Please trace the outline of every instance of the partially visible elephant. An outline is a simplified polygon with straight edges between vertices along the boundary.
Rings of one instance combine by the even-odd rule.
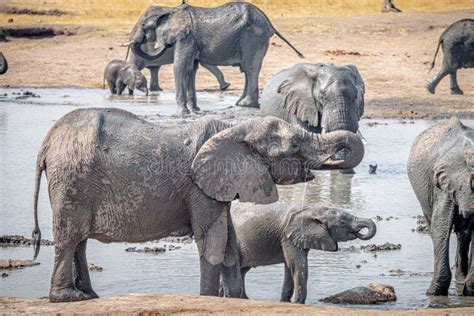
[[[278,202],[266,205],[257,205],[249,203],[233,203],[231,209],[231,217],[238,241],[241,273],[241,298],[248,298],[245,291],[245,275],[251,268],[280,263],[285,263],[284,281],[281,296],[281,301],[289,302],[294,294],[294,302],[304,304],[306,299],[308,276],[308,262],[307,257],[310,249],[329,251],[338,251],[338,242],[358,239],[367,240],[372,238],[376,232],[376,225],[371,219],[359,218],[341,210],[333,208],[293,205]],[[362,229],[367,229],[367,233],[360,233]],[[224,276],[224,284],[230,281]]]
[[[35,253],[35,259],[39,251],[41,233],[38,224],[37,204],[42,172],[46,172],[50,200],[53,211],[53,231],[55,246],[55,257],[49,299],[53,302],[85,300],[97,297],[91,285],[87,267],[86,252],[87,239],[92,238],[104,242],[142,242],[166,237],[193,234],[198,248],[201,272],[200,291],[201,295],[217,295],[219,290],[219,278],[222,271],[238,263],[237,243],[229,213],[231,201],[238,198],[242,202],[271,203],[278,200],[277,184],[289,184],[308,181],[314,178],[310,170],[352,168],[362,160],[364,150],[362,142],[354,133],[340,131],[323,135],[313,135],[280,119],[272,117],[256,119],[234,126],[215,120],[205,120],[173,127],[161,127],[141,119],[129,112],[112,108],[75,109],[57,121],[48,133],[38,153],[35,176],[34,205],[35,228],[33,232]],[[346,148],[352,153],[344,160],[331,160],[335,153]],[[236,289],[230,296],[240,297],[240,289]]]
[[[355,65],[347,65],[341,66],[330,64],[297,64],[289,68],[282,70],[271,79],[263,89],[261,101],[261,112],[262,116],[272,115],[283,119],[291,123],[296,124],[311,132],[320,133],[330,132],[338,130],[345,130],[357,133],[359,126],[358,122],[364,111],[364,103],[365,85]]]
[[[170,47],[174,47],[174,74],[178,112],[185,113],[192,111],[198,111],[195,89],[195,77],[198,63],[211,65],[234,66],[239,67],[245,75],[245,86],[243,94],[236,104],[241,106],[258,107],[258,80],[263,60],[268,48],[270,37],[275,34],[296,51],[299,56],[303,57],[273,26],[268,17],[258,8],[250,3],[233,2],[214,8],[205,8],[195,7],[184,4],[169,11],[158,14],[144,21],[143,28],[145,35],[141,34],[132,40],[130,44],[133,52],[138,56],[150,60],[158,58],[167,51]],[[155,42],[155,51],[151,53],[143,51],[142,46],[147,42]]]
[[[5,74],[8,70],[8,63],[6,57],[0,51],[0,75]]]
[[[107,83],[111,94],[116,94],[121,95],[125,88],[127,88],[129,95],[133,95],[133,91],[136,89],[143,92],[148,96],[148,88],[147,81],[145,77],[135,65],[121,60],[113,60],[108,63],[104,71],[104,87],[105,85],[105,80]]]
[[[449,260],[449,240],[453,226],[457,236],[457,250],[455,263],[456,269],[456,282],[461,285],[463,295],[474,296],[474,242],[473,230],[474,210],[474,129],[465,126],[456,118],[452,118],[448,121],[436,124],[421,133],[413,143],[408,162],[408,174],[410,181],[431,231],[434,253],[434,272],[431,285],[427,292],[428,295],[447,295],[451,279],[451,272]]]
[[[145,68],[149,69],[151,77],[150,86],[150,91],[161,91],[158,74],[161,66],[171,64],[173,63],[174,53],[174,48],[170,47],[159,57],[156,59],[150,60],[142,58],[131,52],[130,58],[130,62],[134,64],[141,70]],[[159,15],[172,10],[172,8],[160,6],[150,6],[140,17],[129,36],[130,43],[123,44],[128,47],[134,42],[145,36],[143,28],[143,24],[145,20],[151,17]],[[226,82],[224,76],[217,66],[201,64],[201,66],[210,71],[215,76],[219,83],[219,89],[224,90],[230,86],[230,83]],[[142,45],[142,50],[150,53],[153,51],[154,41]],[[129,50],[128,49],[127,55],[128,57]]]
[[[429,92],[434,94],[436,87],[439,83],[446,75],[450,74],[450,86],[451,94],[464,94],[457,82],[457,70],[463,68],[474,68],[474,19],[463,19],[452,24],[442,33],[439,39],[437,48],[430,70],[434,68],[436,56],[437,56],[440,45],[443,51],[443,62],[442,67],[438,74],[429,82],[426,87]]]

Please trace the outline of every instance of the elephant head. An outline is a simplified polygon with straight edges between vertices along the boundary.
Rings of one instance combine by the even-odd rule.
[[[351,168],[359,164],[364,154],[364,147],[359,137],[355,134],[345,131],[339,131],[322,135],[314,134],[275,117],[266,117],[262,119],[255,119],[220,132],[209,139],[201,146],[194,159],[192,166],[194,180],[205,194],[219,201],[231,201],[237,198],[242,202],[251,202],[263,204],[275,202],[278,198],[276,184],[289,184],[307,181],[315,178],[309,170],[324,169],[342,169]],[[331,160],[334,154],[342,150],[350,152],[341,160]]]
[[[161,56],[166,49],[173,46],[178,41],[186,37],[191,31],[192,22],[191,17],[185,6],[181,6],[177,8],[164,8],[158,12],[144,19],[140,28],[138,28],[128,45],[131,45],[133,53],[141,57],[147,59],[155,59]],[[154,47],[155,51],[150,53],[143,50],[141,45],[147,42],[154,42]]]
[[[376,224],[370,219],[359,218],[348,213],[337,209],[324,207],[320,208],[308,207],[301,210],[292,210],[287,214],[286,223],[284,230],[285,235],[296,247],[304,249],[312,249],[328,251],[338,251],[338,242],[358,239],[367,240],[372,238],[376,233]],[[367,229],[367,233],[361,233],[363,229]]]
[[[119,70],[119,77],[123,78],[123,82],[129,89],[134,90],[138,90],[144,92],[147,96],[148,94],[148,85],[146,77],[137,69],[130,68],[129,66],[126,66]]]
[[[457,147],[456,145],[440,159],[434,166],[434,177],[433,181],[437,187],[449,195],[458,206],[460,213],[465,219],[474,214],[474,131],[464,131]]]
[[[289,69],[287,78],[279,86],[277,92],[282,95],[284,119],[288,121],[297,123],[304,128],[313,132],[329,132],[338,130],[357,131],[359,127],[358,122],[364,111],[364,98],[365,88],[364,83],[356,67],[352,65],[338,66],[330,64],[299,64]]]
[[[5,57],[1,52],[0,55],[0,74],[5,74],[8,70],[8,63]]]

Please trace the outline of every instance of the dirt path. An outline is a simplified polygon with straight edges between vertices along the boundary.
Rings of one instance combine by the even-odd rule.
[[[457,20],[474,16],[474,9],[470,10],[432,13],[378,14],[365,16],[349,17],[273,18],[274,25],[294,43],[305,55],[306,59],[300,59],[279,39],[273,38],[262,69],[260,80],[261,86],[279,70],[300,62],[313,62],[352,63],[358,67],[366,83],[366,117],[386,117],[399,116],[416,117],[457,115],[474,117],[474,69],[465,69],[458,71],[458,81],[466,95],[460,96],[449,95],[449,78],[444,79],[438,87],[436,95],[430,95],[424,88],[425,82],[438,71],[441,61],[440,55],[434,70],[428,75],[429,66],[434,54],[439,36],[446,26]],[[75,36],[58,36],[39,40],[25,39],[14,39],[0,46],[9,61],[10,69],[6,76],[0,76],[0,86],[49,87],[73,86],[78,87],[102,87],[102,73],[107,62],[115,58],[124,58],[126,51],[117,44],[125,41],[130,25],[125,25],[114,33],[122,35],[109,35],[110,31],[97,31]],[[227,80],[233,84],[229,93],[240,94],[244,78],[237,68],[223,67]],[[217,87],[217,83],[206,70],[199,70],[197,85],[199,89],[213,89]],[[172,66],[164,66],[160,78],[162,86],[167,89],[174,89]]]
[[[395,315],[470,315],[474,314],[474,308],[438,309],[403,311],[388,311],[340,308],[323,306],[302,305],[267,301],[232,299],[225,299],[212,297],[181,295],[131,294],[125,296],[105,297],[94,300],[70,303],[50,303],[45,299],[0,298],[0,313],[11,314],[54,314],[58,315],[85,314],[118,315],[122,314],[133,315],[201,315],[205,314],[222,315],[286,315],[290,314],[298,315]]]

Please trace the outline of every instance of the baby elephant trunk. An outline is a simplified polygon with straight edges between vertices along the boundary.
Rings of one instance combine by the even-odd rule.
[[[362,240],[368,240],[372,238],[376,233],[376,225],[372,220],[368,219],[357,218],[354,222],[354,232],[357,237]],[[360,231],[365,228],[369,229],[368,230],[367,233],[364,234],[360,232]]]

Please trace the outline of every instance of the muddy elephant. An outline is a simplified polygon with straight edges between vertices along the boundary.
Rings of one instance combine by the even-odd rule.
[[[430,70],[434,68],[436,57],[441,45],[443,52],[443,60],[442,67],[438,74],[429,82],[426,87],[429,92],[434,94],[436,87],[439,83],[446,75],[450,74],[450,86],[451,94],[464,94],[457,82],[457,70],[463,68],[474,68],[474,19],[463,19],[452,24],[442,33],[439,39],[437,48]]]
[[[178,112],[185,113],[199,110],[196,103],[195,78],[198,62],[209,65],[234,66],[239,67],[245,75],[245,85],[243,94],[236,104],[242,106],[258,107],[258,81],[263,59],[268,49],[270,37],[275,34],[293,48],[299,56],[303,57],[273,26],[267,16],[255,6],[249,3],[232,2],[215,8],[205,8],[195,7],[184,4],[167,12],[154,16],[143,24],[144,35],[141,41],[135,41],[131,46],[132,51],[138,56],[150,60],[158,58],[170,47],[174,47],[174,74],[176,90],[176,97]],[[147,41],[155,41],[155,50],[150,53],[142,50],[142,45]]]
[[[284,263],[284,279],[281,297],[281,301],[289,302],[294,294],[294,302],[304,304],[306,299],[308,276],[308,262],[307,257],[310,249],[329,251],[338,251],[338,242],[357,239],[368,240],[376,234],[376,225],[371,219],[358,218],[348,213],[338,209],[324,207],[300,206],[277,202],[266,205],[257,205],[250,203],[233,203],[231,209],[231,218],[237,236],[241,274],[241,298],[248,298],[245,291],[245,275],[251,268],[280,263]],[[223,284],[239,282],[228,275],[223,275]],[[367,229],[367,233],[360,233],[362,229]]]
[[[174,53],[174,47],[170,47],[158,58],[151,60],[142,58],[131,52],[130,57],[130,62],[134,64],[141,70],[145,68],[149,69],[151,77],[150,86],[150,91],[162,91],[162,90],[159,84],[159,71],[161,66],[171,64],[173,63]],[[145,35],[143,28],[144,22],[149,18],[153,19],[153,17],[171,11],[172,8],[160,6],[150,6],[141,16],[135,25],[129,37],[129,42],[122,45],[130,47],[135,42],[142,42]],[[217,66],[203,64],[199,64],[212,73],[218,81],[220,90],[226,90],[230,85],[230,83],[226,82],[224,76]],[[142,50],[152,53],[155,42],[153,40],[142,45]],[[129,52],[130,48],[127,51],[127,58]]]
[[[342,130],[357,132],[359,127],[358,122],[364,111],[364,103],[365,85],[356,67],[352,65],[341,66],[330,64],[297,64],[289,68],[281,71],[272,78],[266,85],[262,93],[261,104],[261,112],[262,116],[271,115],[276,116],[294,124],[298,125],[311,132],[320,133]]]
[[[161,127],[145,121],[126,111],[112,108],[91,108],[72,111],[58,120],[48,133],[39,151],[37,159],[34,198],[35,229],[33,233],[36,257],[39,249],[40,231],[38,226],[37,201],[42,172],[46,172],[50,200],[53,211],[53,233],[55,245],[55,257],[49,299],[53,302],[84,300],[97,297],[91,286],[86,259],[86,244],[89,237],[104,242],[142,242],[166,237],[193,234],[199,251],[201,277],[200,290],[201,295],[218,295],[220,271],[235,264],[238,258],[236,237],[229,216],[230,202],[237,198],[243,202],[272,203],[279,199],[276,184],[291,184],[310,180],[315,178],[309,170],[350,168],[358,164],[363,156],[363,144],[355,134],[340,131],[323,135],[314,135],[274,117],[256,119],[234,126],[215,120],[205,120],[186,125]],[[347,148],[352,154],[344,160],[330,160],[336,152]],[[241,296],[238,291],[230,296]]]
[[[474,277],[472,232],[474,215],[474,130],[465,126],[457,118],[453,118],[448,121],[436,124],[421,133],[413,143],[408,162],[408,176],[415,193],[431,231],[434,254],[434,272],[431,284],[427,292],[428,295],[447,295],[451,279],[451,271],[449,261],[449,244],[450,234],[453,227],[457,237],[457,249],[455,262],[456,270],[456,280],[463,294],[472,296],[474,292]]]
[[[109,62],[104,71],[104,88],[105,86],[105,82],[107,82],[111,94],[116,94],[121,95],[125,88],[127,88],[129,95],[133,95],[133,91],[136,89],[143,92],[148,95],[147,81],[145,77],[135,65],[121,60],[114,60]]]
[[[6,57],[0,51],[0,75],[5,74],[8,70],[8,63]]]

